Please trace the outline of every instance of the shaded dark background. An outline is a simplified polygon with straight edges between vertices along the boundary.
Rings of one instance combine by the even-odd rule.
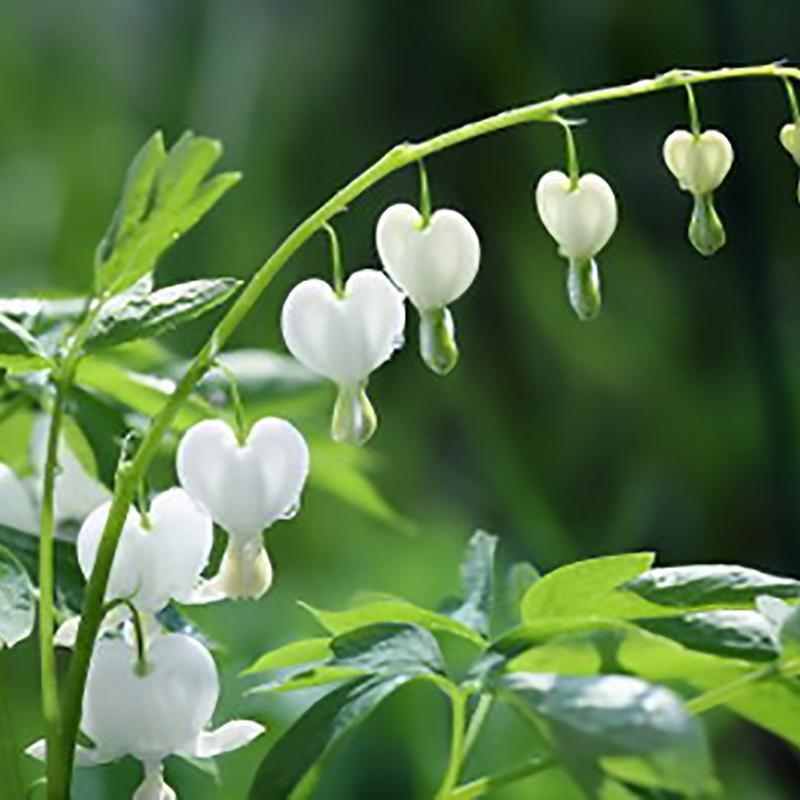
[[[240,698],[235,672],[267,648],[315,630],[294,603],[300,597],[320,606],[341,606],[356,589],[378,589],[432,604],[455,587],[458,552],[475,525],[498,533],[505,560],[527,558],[545,570],[570,559],[624,549],[655,548],[662,562],[733,561],[799,575],[797,424],[800,340],[797,169],[776,139],[789,110],[779,81],[760,79],[701,87],[697,92],[703,124],[722,128],[733,140],[737,160],[717,199],[730,242],[713,260],[695,254],[684,235],[691,199],[679,191],[659,156],[667,132],[686,123],[685,98],[680,90],[586,109],[589,124],[578,132],[582,167],[605,175],[618,193],[621,225],[600,259],[605,288],[604,314],[593,324],[578,324],[565,301],[563,264],[532,211],[531,188],[542,171],[563,166],[562,135],[550,125],[529,126],[468,143],[429,160],[434,203],[465,211],[480,233],[484,251],[481,272],[471,292],[454,307],[463,360],[447,380],[431,375],[414,355],[416,336],[371,382],[383,424],[370,449],[380,490],[416,528],[382,525],[324,495],[308,493],[301,516],[273,532],[276,588],[259,603],[207,609],[203,626],[229,651],[220,657],[229,678],[219,717],[248,712],[274,721],[274,731],[294,713],[291,699]],[[187,127],[225,140],[225,165],[243,170],[246,180],[160,265],[161,282],[206,275],[248,275],[298,220],[399,139],[416,140],[470,119],[567,90],[624,82],[679,66],[704,67],[795,58],[800,8],[793,0],[646,3],[622,0],[371,2],[363,0],[112,0],[73,2],[7,0],[0,7],[0,290],[7,295],[54,287],[74,294],[90,285],[92,252],[115,201],[125,164],[154,127],[174,139]],[[429,797],[443,764],[446,724],[444,703],[412,688],[381,711],[332,763],[316,794],[322,798]],[[721,717],[713,719],[725,798],[796,797],[797,757],[765,736]],[[337,221],[349,269],[376,263],[373,223],[389,201],[416,199],[416,173],[410,168],[374,188]],[[280,349],[279,305],[297,279],[329,270],[322,238],[301,250],[236,335],[232,345]],[[188,798],[240,798],[267,741],[222,760],[223,789],[183,765],[170,768]],[[31,645],[9,659],[21,741],[39,735]],[[137,771],[125,764],[83,771],[78,797],[127,797]],[[497,719],[478,764],[506,763],[518,737],[511,721]],[[570,798],[572,790],[556,775],[542,777],[496,796]],[[199,323],[169,344],[186,356],[200,343],[208,323]]]

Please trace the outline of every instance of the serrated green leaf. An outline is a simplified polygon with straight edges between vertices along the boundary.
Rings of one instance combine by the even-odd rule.
[[[33,587],[28,574],[19,560],[8,548],[0,546],[0,649],[12,647],[30,635],[33,629],[35,620],[35,597]]]
[[[0,314],[0,366],[14,372],[22,372],[33,371],[45,368],[50,365],[50,360],[42,346],[22,325],[7,316]]]
[[[668,689],[629,676],[615,675],[580,677],[518,672],[503,677],[499,682],[499,690],[521,700],[526,709],[547,726],[559,751],[568,753],[571,761],[598,762],[605,772],[618,779],[653,788],[660,788],[693,794],[709,791],[716,785],[705,735],[699,721],[685,710],[678,696]]]
[[[120,295],[108,302],[99,316],[86,340],[86,351],[91,352],[139,339],[156,337],[184,323],[197,318],[225,302],[240,284],[237,279],[223,278],[221,279],[197,280],[160,289],[150,294]]]
[[[186,132],[164,158],[157,151],[157,139],[152,139],[141,153],[143,159],[132,165],[136,194],[128,198],[127,188],[106,236],[98,249],[95,264],[95,286],[97,294],[107,297],[124,291],[153,270],[160,256],[184,233],[194,226],[241,176],[237,173],[224,173],[201,183],[223,152],[220,142]],[[119,208],[134,208],[135,212],[128,215],[123,237]],[[140,201],[144,195],[147,201],[142,205]]]
[[[272,747],[261,762],[250,790],[250,800],[285,800],[292,797],[294,791],[316,763],[322,758],[348,733],[366,718],[383,700],[418,676],[399,674],[388,677],[381,676],[357,678],[335,689],[313,704]]]
[[[334,634],[343,634],[367,625],[388,622],[396,622],[413,624],[434,632],[440,632],[452,634],[480,646],[485,645],[485,639],[470,628],[449,616],[428,610],[401,599],[372,602],[342,611],[328,611],[317,609],[304,603],[300,604],[319,621],[321,625]]]
[[[96,264],[100,264],[108,259],[118,242],[129,236],[143,218],[152,199],[156,177],[166,158],[163,137],[161,131],[156,131],[139,150],[127,170],[119,203],[113,215],[108,229],[97,249]]]
[[[752,661],[773,661],[781,655],[781,645],[774,625],[758,612],[743,610],[722,610],[707,612],[700,612],[676,616],[666,616],[633,620],[637,625],[651,632],[678,642],[689,648],[725,657],[736,658]]]
[[[244,670],[242,674],[246,675],[282,669],[324,660],[333,655],[330,647],[331,637],[318,637],[290,643],[274,650],[265,653]]]
[[[597,604],[619,586],[628,582],[649,568],[653,564],[654,554],[644,552],[600,557],[573,563],[557,569],[545,575],[528,589],[521,603],[521,613],[523,620],[531,620],[541,616],[554,616],[599,613]]]
[[[494,557],[498,538],[481,530],[477,530],[470,539],[460,569],[462,592],[462,603],[449,615],[482,636],[488,636],[494,589]]]

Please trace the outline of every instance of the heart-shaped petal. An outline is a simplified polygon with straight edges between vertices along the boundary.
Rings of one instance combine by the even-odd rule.
[[[146,763],[157,763],[173,753],[191,750],[204,727],[210,720],[219,695],[219,682],[214,661],[203,645],[185,634],[171,633],[155,639],[147,649],[148,672],[142,676],[136,672],[136,649],[120,639],[103,639],[97,643],[88,674],[83,705],[82,728],[106,760],[129,754]]]
[[[165,607],[171,598],[179,599],[191,592],[208,560],[213,542],[213,526],[211,518],[182,489],[174,488],[156,496],[148,513],[150,527],[146,528],[138,510],[130,509],[122,531],[109,578],[107,593],[110,598],[130,598],[142,612],[154,613]],[[77,539],[77,553],[80,566],[87,579],[93,569],[97,551],[108,516],[111,504],[107,502],[91,513],[82,526]]]
[[[364,269],[351,274],[346,283],[343,297],[338,297],[330,286],[320,279],[309,279],[295,286],[284,303],[281,319],[283,337],[291,354],[311,370],[341,385],[355,385],[364,382],[371,372],[390,358],[394,350],[401,345],[405,318],[404,297],[383,273],[372,269]]]
[[[787,123],[781,129],[779,137],[782,145],[792,156],[796,163],[800,166],[800,123]]]
[[[573,188],[570,178],[561,171],[549,171],[539,181],[535,194],[537,210],[546,229],[559,245],[560,253],[567,258],[584,260],[593,258],[608,242],[616,227],[617,221],[617,205],[613,190],[603,178],[593,173],[583,175]]]
[[[732,145],[725,135],[715,130],[707,130],[697,136],[685,130],[675,130],[666,139],[663,146],[663,156],[668,169],[677,178],[680,188],[695,195],[705,195],[715,190],[722,182],[732,166],[734,155]]]
[[[309,469],[309,453],[305,440],[296,428],[284,420],[276,418],[263,418],[254,425],[244,445],[240,445],[232,428],[222,420],[206,420],[188,430],[179,444],[176,461],[179,480],[190,496],[207,510],[215,522],[233,536],[245,540],[258,536],[277,520],[292,515],[296,509]]]
[[[458,299],[469,287],[477,274],[480,258],[480,244],[476,231],[461,213],[448,209],[439,209],[432,214],[428,225],[422,229],[422,218],[418,210],[408,204],[395,204],[386,209],[380,217],[376,227],[376,245],[381,260],[390,277],[409,297],[418,310],[422,312],[443,308]]]

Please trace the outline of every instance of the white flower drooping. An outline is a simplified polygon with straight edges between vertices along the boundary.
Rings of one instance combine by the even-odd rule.
[[[296,512],[309,469],[309,454],[307,444],[298,430],[287,421],[276,418],[264,418],[255,423],[244,443],[240,443],[231,427],[222,420],[206,420],[187,430],[179,445],[176,461],[179,480],[189,496],[207,510],[213,520],[229,533],[229,542],[218,574],[204,589],[209,598],[220,596],[258,598],[267,591],[272,581],[272,568],[262,540],[262,532],[278,520],[290,517]]]
[[[204,646],[186,634],[170,633],[153,640],[146,652],[147,669],[143,672],[139,668],[136,649],[122,639],[103,639],[98,642],[93,654],[85,688],[81,727],[94,744],[93,749],[78,745],[75,762],[80,766],[102,764],[130,755],[142,762],[145,774],[144,781],[134,795],[134,800],[168,800],[176,796],[164,781],[162,763],[170,755],[207,758],[244,746],[263,732],[263,725],[247,720],[230,721],[213,732],[203,730],[210,721],[219,696],[219,679],[213,659]],[[32,744],[26,752],[35,758],[45,758],[44,740]]]
[[[796,165],[800,168],[800,122],[786,123],[781,129],[779,135],[780,142],[784,148],[792,157]],[[797,191],[798,201],[800,201],[800,183],[799,181]]]
[[[480,243],[475,229],[463,215],[451,209],[439,209],[432,213],[427,225],[422,214],[409,204],[394,204],[383,212],[376,225],[376,245],[383,266],[396,285],[405,292],[420,314],[420,350],[425,363],[438,374],[446,374],[455,366],[458,356],[452,317],[448,306],[464,294],[476,276],[480,260]]]
[[[708,130],[695,134],[687,130],[678,129],[669,134],[663,145],[663,156],[668,169],[676,178],[681,189],[692,194],[694,198],[694,207],[689,226],[689,238],[694,247],[703,255],[712,255],[724,245],[726,238],[725,231],[713,204],[713,192],[720,186],[733,164],[734,152],[731,143],[724,134],[716,130]]]
[[[614,193],[607,181],[598,175],[589,172],[574,180],[561,171],[552,170],[541,177],[535,192],[536,206],[543,225],[559,246],[559,254],[569,260],[567,284],[570,303],[581,321],[591,319],[599,312],[601,303],[599,274],[595,257],[609,241],[617,225],[617,205]]]
[[[291,354],[312,371],[334,382],[339,389],[333,416],[332,433],[334,439],[361,444],[367,441],[374,432],[377,424],[375,413],[366,394],[365,388],[370,374],[388,359],[401,344],[405,322],[404,297],[384,274],[374,269],[364,269],[352,273],[346,282],[340,297],[326,281],[318,279],[305,280],[293,288],[284,304],[281,317],[282,334]]]

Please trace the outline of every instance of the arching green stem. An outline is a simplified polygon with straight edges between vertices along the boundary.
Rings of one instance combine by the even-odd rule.
[[[429,226],[432,212],[432,204],[430,186],[426,168],[422,159],[418,160],[419,178],[419,208],[421,219],[421,229],[425,229]]]
[[[228,339],[292,255],[331,218],[380,180],[399,169],[430,155],[490,133],[533,122],[549,121],[558,112],[604,102],[635,97],[686,85],[742,78],[781,78],[800,79],[800,69],[774,64],[699,71],[675,70],[653,78],[571,94],[560,94],[548,100],[509,110],[469,123],[416,144],[403,143],[393,148],[338,191],[295,228],[256,272],[216,327],[177,385],[170,398],[154,418],[133,460],[120,474],[93,570],[87,586],[76,645],[72,658],[62,708],[63,738],[59,768],[50,785],[50,800],[66,800],[71,775],[83,691],[92,649],[102,617],[103,598],[119,536],[140,475],[144,474],[177,413],[197,383],[210,367]]]
[[[344,272],[339,241],[335,230],[331,224],[327,221],[321,224],[321,228],[327,233],[330,244],[330,254],[333,276],[334,291],[339,298],[344,297]]]
[[[690,125],[691,132],[695,137],[699,137],[702,131],[697,103],[696,100],[694,91],[690,83],[686,82],[685,87],[687,97]]]

